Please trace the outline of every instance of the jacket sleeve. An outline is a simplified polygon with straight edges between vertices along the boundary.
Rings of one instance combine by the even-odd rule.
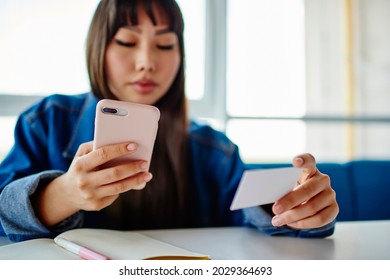
[[[70,228],[81,222],[81,213],[64,221],[51,230],[44,227],[36,216],[30,202],[30,197],[36,190],[55,178],[61,175],[63,171],[58,171],[52,170],[48,162],[48,152],[47,129],[45,123],[41,120],[32,111],[22,114],[19,118],[15,128],[15,142],[13,148],[4,160],[0,163],[0,235],[7,235],[10,240],[19,241],[33,238],[53,236],[57,232]]]
[[[287,226],[278,227],[274,227],[271,222],[272,216],[268,213],[261,207],[252,207],[241,210],[243,211],[244,219],[245,223],[258,229],[266,234],[274,236],[278,235],[298,237],[309,238],[323,238],[329,236],[333,234],[335,225],[335,221],[332,222],[322,227],[313,229],[303,230],[296,230],[291,228]]]
[[[45,171],[40,173],[31,175],[14,181],[6,186],[2,191],[0,195],[0,216],[1,226],[0,231],[12,241],[21,241],[29,239],[47,237],[53,237],[62,232],[81,225],[82,221],[82,214],[79,212],[69,217],[51,229],[46,228],[39,220],[36,216],[34,210],[31,205],[30,197],[41,185],[45,185],[63,173],[59,171]]]

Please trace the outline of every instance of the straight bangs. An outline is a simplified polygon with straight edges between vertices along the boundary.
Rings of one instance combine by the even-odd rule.
[[[116,33],[118,29],[124,26],[129,26],[138,25],[138,15],[139,7],[142,7],[154,25],[159,24],[156,13],[161,13],[160,18],[165,18],[168,22],[169,29],[179,37],[179,41],[183,37],[184,25],[180,10],[176,3],[174,1],[156,0],[142,0],[134,1],[118,0],[117,2],[115,14],[113,17],[114,22],[110,25],[113,27],[110,35],[111,39]]]

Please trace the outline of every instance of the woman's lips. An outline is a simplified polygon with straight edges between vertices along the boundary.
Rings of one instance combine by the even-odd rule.
[[[156,83],[151,80],[140,80],[133,83],[132,84],[133,87],[135,91],[139,92],[144,94],[149,93],[154,90],[155,86],[156,88]]]

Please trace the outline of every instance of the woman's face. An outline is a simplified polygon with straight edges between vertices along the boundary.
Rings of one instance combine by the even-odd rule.
[[[176,34],[168,29],[167,20],[158,13],[155,13],[158,25],[154,25],[143,9],[138,10],[138,25],[126,26],[119,29],[106,49],[105,58],[105,68],[108,85],[111,91],[119,100],[152,105],[165,95],[173,82],[180,66],[180,53],[178,39]]]

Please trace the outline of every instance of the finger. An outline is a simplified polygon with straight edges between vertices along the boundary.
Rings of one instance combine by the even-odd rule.
[[[305,229],[318,228],[330,223],[331,222],[335,219],[338,213],[338,208],[336,204],[332,204],[331,206],[325,208],[321,211],[315,215],[295,222],[293,223],[287,224],[288,226],[299,229]]]
[[[273,221],[275,225],[280,226],[286,224],[290,224],[306,218],[315,215],[320,212],[334,203],[335,199],[335,195],[333,189],[327,189],[314,197],[308,201],[298,206],[279,215],[274,216]]]
[[[303,203],[309,200],[324,190],[328,186],[330,186],[330,178],[326,175],[321,175],[323,176],[318,176],[310,179],[310,181],[307,181],[296,188],[294,190],[275,202],[272,209],[275,214],[277,215],[294,208]]]
[[[82,162],[81,164],[88,170],[91,170],[109,161],[119,157],[127,154],[132,153],[137,149],[137,145],[134,143],[122,143],[118,144],[108,145],[100,148],[93,151],[81,158]]]
[[[145,186],[147,182],[149,182],[152,178],[152,174],[148,172],[143,172],[136,175],[114,183],[102,186],[102,187],[97,190],[97,195],[101,196],[102,197],[111,196],[123,193],[133,189],[140,189],[140,188]]]
[[[131,162],[104,169],[98,171],[93,174],[93,179],[95,182],[99,182],[100,185],[104,185],[119,181],[129,177],[133,176],[138,173],[148,170],[148,163],[145,161],[135,161]]]
[[[302,154],[297,156],[293,159],[293,164],[294,166],[299,168],[303,168],[302,172],[301,172],[299,180],[298,179],[298,184],[305,182],[307,179],[312,177],[317,173],[316,160],[311,154],[307,153],[306,154]]]
[[[80,145],[76,153],[75,157],[80,157],[85,155],[89,153],[93,150],[93,141],[89,141],[91,142],[87,142]]]

